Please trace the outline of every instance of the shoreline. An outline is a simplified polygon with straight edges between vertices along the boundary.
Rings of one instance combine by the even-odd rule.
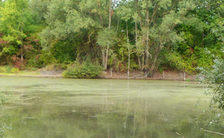
[[[144,73],[139,71],[131,72],[129,77],[128,79],[127,73],[121,72],[115,72],[105,71],[99,76],[100,77],[95,79],[105,79],[124,80],[162,80],[181,81],[196,81],[196,75],[190,75],[182,72],[170,71],[157,72],[152,76],[154,77],[145,77]],[[18,73],[0,73],[0,77],[23,77],[42,78],[64,78],[61,72],[59,73],[57,72],[56,74],[54,71],[42,72],[32,71],[34,72],[25,71],[24,72]]]

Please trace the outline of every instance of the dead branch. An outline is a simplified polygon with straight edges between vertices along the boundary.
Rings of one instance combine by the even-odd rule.
[[[224,134],[222,133],[209,130],[203,129],[205,128],[200,128],[200,130],[201,130],[208,133],[215,134],[222,136],[224,136]]]

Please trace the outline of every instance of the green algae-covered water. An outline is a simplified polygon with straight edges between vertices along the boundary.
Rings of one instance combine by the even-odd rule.
[[[44,78],[3,77],[2,77],[0,79],[0,92],[8,95],[8,100],[6,104],[0,108],[0,114],[1,120],[0,124],[2,129],[2,137],[17,138],[173,138],[177,137],[193,138],[197,133],[201,133],[199,129],[195,129],[190,123],[186,123],[208,107],[209,101],[209,97],[205,95],[202,87],[198,84],[190,82],[168,81],[131,80],[78,80],[66,79]],[[205,137],[213,137],[205,134],[198,136]]]

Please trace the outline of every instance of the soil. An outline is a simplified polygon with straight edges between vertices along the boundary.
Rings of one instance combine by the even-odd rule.
[[[196,75],[191,75],[183,72],[171,71],[156,72],[153,76],[154,77],[146,77],[144,73],[139,71],[134,71],[136,72],[130,72],[129,80],[130,79],[140,79],[163,80],[186,80],[195,81],[196,79]],[[128,79],[128,77],[127,73],[123,72],[114,72],[106,71],[108,72],[103,72],[100,77],[106,79]]]

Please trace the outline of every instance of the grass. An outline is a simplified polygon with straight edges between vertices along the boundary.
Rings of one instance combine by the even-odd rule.
[[[36,71],[21,71],[17,73],[0,73],[0,75],[5,76],[30,76],[34,75],[34,76],[36,75],[40,75],[40,72]]]

